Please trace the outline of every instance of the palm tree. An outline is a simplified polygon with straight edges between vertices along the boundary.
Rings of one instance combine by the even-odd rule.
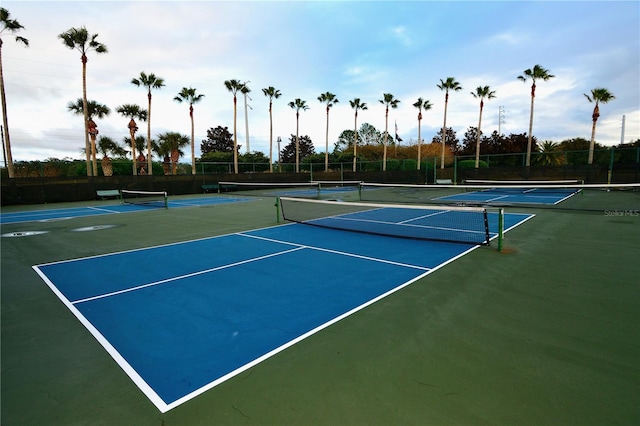
[[[349,101],[351,106],[355,110],[354,127],[353,160],[353,172],[356,172],[356,168],[357,150],[358,137],[357,124],[358,110],[367,110],[368,108],[367,103],[361,102],[360,98],[355,98]]]
[[[184,155],[184,154],[181,148],[190,144],[190,139],[186,136],[176,132],[167,132],[157,136],[159,141],[156,147],[156,153],[161,157],[165,158],[170,157],[171,165],[171,173],[176,176],[177,173],[177,166],[179,158]]]
[[[478,86],[475,92],[470,93],[475,97],[480,99],[480,106],[479,121],[477,131],[476,151],[475,156],[475,168],[478,169],[479,165],[480,141],[482,116],[484,104],[484,99],[490,99],[495,98],[495,91],[491,91],[489,86]]]
[[[460,91],[462,88],[459,82],[456,81],[454,77],[447,77],[446,81],[440,80],[440,84],[437,85],[438,88],[445,91],[445,102],[444,117],[444,121],[442,129],[442,139],[441,162],[441,169],[445,168],[444,167],[445,150],[446,142],[446,138],[447,134],[446,129],[446,123],[447,113],[449,94],[449,90]]]
[[[91,151],[89,141],[89,121],[87,107],[86,72],[86,65],[88,60],[86,54],[92,50],[98,53],[105,53],[108,51],[105,45],[97,41],[98,34],[90,35],[85,27],[79,28],[72,28],[63,33],[58,36],[68,48],[78,50],[81,54],[82,67],[83,105],[83,109],[85,132],[85,141],[87,168],[87,175],[92,177],[92,171],[90,167],[90,153]],[[94,168],[94,176],[95,174],[95,166]]]
[[[339,101],[336,96],[336,95],[330,92],[325,92],[318,97],[318,101],[322,103],[326,104],[326,113],[327,117],[326,124],[326,132],[325,155],[325,171],[329,170],[328,164],[329,165],[328,145],[329,135],[329,112],[331,107],[337,103],[339,103]]]
[[[125,104],[120,106],[116,107],[116,112],[125,117],[130,119],[128,126],[130,133],[131,152],[133,159],[132,163],[133,169],[133,176],[137,175],[137,160],[136,151],[135,134],[138,129],[137,125],[135,121],[136,118],[142,121],[147,121],[147,111],[134,104]]]
[[[147,88],[148,107],[147,112],[148,119],[147,122],[147,171],[149,175],[153,175],[152,166],[152,154],[151,131],[151,106],[152,96],[151,89],[159,89],[164,86],[165,86],[163,78],[159,77],[152,73],[147,75],[145,72],[141,72],[139,78],[132,78],[131,83],[137,86],[143,86]]]
[[[417,170],[420,170],[421,156],[421,130],[422,110],[428,111],[433,107],[429,100],[423,100],[420,96],[417,101],[412,105],[419,109],[418,120],[418,153]]]
[[[270,128],[270,136],[269,140],[270,144],[269,149],[270,171],[272,174],[273,170],[273,152],[272,154],[273,146],[273,128],[272,107],[273,99],[277,99],[281,96],[281,92],[270,85],[269,87],[262,89],[263,94],[269,98],[269,106]]]
[[[3,114],[4,138],[3,142],[5,147],[8,175],[9,179],[14,177],[14,170],[11,150],[6,102],[2,63],[2,38],[0,38],[0,95]],[[6,8],[0,8],[0,36],[6,30],[11,33],[15,33],[24,28],[17,20],[10,19],[10,14]],[[29,42],[26,38],[16,35],[15,38],[16,42],[21,43],[28,48]]]
[[[92,168],[92,176],[97,176],[98,174],[97,170],[96,147],[96,137],[98,134],[97,126],[93,119],[95,117],[101,119],[108,115],[110,113],[110,109],[106,105],[100,104],[93,100],[87,101],[80,98],[75,102],[68,102],[67,109],[77,115],[86,114],[88,126],[88,135],[91,137],[90,144]],[[86,111],[84,107],[86,104]]]
[[[296,139],[295,143],[296,147],[296,165],[295,170],[297,174],[299,171],[299,114],[300,110],[306,110],[310,108],[306,105],[306,101],[299,99],[301,98],[297,98],[288,104],[291,108],[296,110]]]
[[[603,102],[603,104],[615,99],[615,96],[605,88],[596,88],[591,90],[591,96],[584,94],[590,103],[595,102],[595,104],[592,116],[592,128],[589,152],[588,163],[590,166],[593,162],[594,151],[595,141],[596,123],[600,115],[599,110],[599,104]]]
[[[237,136],[237,93],[239,90],[242,94],[247,84],[238,80],[233,79],[223,82],[228,91],[233,94],[234,110],[234,130],[233,134],[234,140],[234,173],[238,174],[238,159]]]
[[[192,174],[196,174],[195,157],[195,146],[194,125],[193,108],[193,104],[200,102],[204,96],[203,94],[196,95],[196,89],[189,87],[190,88],[183,87],[182,91],[173,99],[180,103],[184,101],[189,103],[189,114],[191,122],[191,146],[192,168]]]
[[[387,148],[388,130],[388,119],[389,107],[396,109],[401,100],[394,99],[393,95],[389,93],[383,93],[383,99],[379,100],[380,103],[385,105],[386,109],[385,110],[385,130],[384,139],[383,146],[384,144],[383,153],[383,171],[386,171]]]
[[[532,79],[531,94],[530,119],[529,125],[528,140],[526,158],[526,167],[530,166],[530,162],[532,145],[532,130],[534,110],[534,102],[536,85],[536,81],[539,80],[547,81],[556,76],[550,74],[548,70],[539,65],[535,65],[532,69],[528,69],[523,72],[523,75],[516,77],[525,83],[528,79]]]
[[[113,176],[113,167],[111,159],[109,155],[120,157],[124,157],[126,154],[126,150],[120,146],[117,142],[110,138],[105,136],[101,136],[98,142],[98,150],[103,156],[101,163],[104,176]]]
[[[539,165],[546,166],[555,166],[563,164],[563,153],[558,151],[559,145],[552,141],[544,141],[540,153],[536,157],[536,161]]]

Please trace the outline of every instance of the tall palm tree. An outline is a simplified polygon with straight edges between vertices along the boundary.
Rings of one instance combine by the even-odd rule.
[[[80,28],[72,28],[63,33],[58,36],[68,48],[78,50],[81,54],[82,68],[83,104],[83,108],[85,132],[85,141],[87,168],[87,175],[92,177],[92,170],[90,166],[90,157],[89,128],[89,121],[87,107],[86,66],[88,59],[86,55],[89,51],[94,51],[97,53],[107,53],[107,46],[97,41],[98,34],[94,34],[90,35],[85,27]]]
[[[306,101],[299,99],[301,98],[297,98],[288,104],[291,108],[296,110],[296,144],[295,142],[296,150],[296,165],[295,170],[297,174],[299,171],[299,114],[300,110],[306,110],[310,108],[306,105]]]
[[[444,166],[446,139],[447,134],[446,129],[446,122],[448,105],[449,95],[449,90],[460,91],[462,87],[459,82],[456,81],[454,77],[449,77],[444,81],[440,78],[440,84],[437,85],[438,88],[445,91],[445,102],[444,117],[444,121],[442,129],[442,139],[441,162],[441,170]]]
[[[383,171],[386,171],[387,148],[388,130],[388,123],[389,107],[395,109],[401,101],[393,97],[395,96],[389,93],[383,93],[383,99],[379,100],[380,103],[385,105],[385,131],[383,145],[384,145],[383,152]]]
[[[234,130],[233,134],[234,140],[234,173],[238,174],[238,159],[237,136],[237,93],[240,91],[242,94],[246,86],[246,82],[241,82],[238,80],[233,79],[231,80],[226,80],[224,84],[228,91],[233,94],[234,112]]]
[[[116,107],[116,112],[125,117],[130,119],[128,126],[130,133],[130,137],[131,151],[133,159],[132,163],[133,169],[133,176],[137,175],[137,162],[136,149],[135,134],[138,129],[135,119],[143,121],[147,121],[147,111],[134,104],[125,104],[120,106]]]
[[[180,103],[184,101],[189,104],[189,114],[191,122],[191,146],[192,168],[192,174],[196,174],[195,157],[195,146],[194,125],[193,108],[193,104],[200,102],[205,95],[201,94],[196,94],[196,89],[189,87],[190,88],[183,87],[183,88],[174,99],[176,101]]]
[[[495,98],[495,91],[491,91],[489,86],[478,86],[475,92],[470,92],[474,97],[480,99],[480,104],[479,121],[477,131],[476,151],[475,156],[475,168],[478,169],[479,165],[480,141],[482,116],[484,104],[484,99],[490,99]]]
[[[273,128],[272,107],[273,99],[277,99],[281,96],[281,92],[270,85],[269,87],[261,89],[264,95],[269,98],[269,107],[270,129],[270,134],[269,143],[270,141],[269,149],[270,171],[272,174],[273,170],[273,152],[272,154],[273,146]]]
[[[616,98],[615,96],[605,88],[595,88],[591,90],[591,96],[584,94],[590,103],[595,103],[595,104],[592,116],[592,128],[588,159],[588,163],[590,166],[593,162],[595,141],[596,123],[600,115],[599,108],[600,103],[604,104]]]
[[[417,170],[420,170],[421,164],[421,130],[422,110],[424,109],[425,112],[431,109],[432,105],[429,100],[423,100],[420,96],[417,101],[412,105],[417,108],[418,108],[419,112],[418,117],[418,153]]]
[[[163,78],[159,77],[152,73],[147,75],[145,72],[141,72],[139,78],[132,78],[131,83],[138,87],[143,86],[147,88],[148,107],[147,112],[148,119],[147,120],[147,172],[149,175],[153,175],[152,166],[152,154],[151,131],[151,108],[152,96],[151,89],[159,89],[165,86]]]
[[[110,113],[110,109],[106,105],[100,104],[92,100],[86,101],[80,98],[75,102],[68,102],[67,109],[77,115],[86,114],[88,126],[88,135],[91,137],[90,142],[92,169],[92,176],[98,176],[96,153],[96,137],[98,134],[97,126],[93,119],[94,117],[101,119],[108,115]],[[84,107],[86,104],[86,110]]]
[[[530,119],[529,126],[526,160],[526,167],[530,166],[530,162],[532,145],[532,131],[534,111],[534,102],[536,86],[536,81],[540,80],[547,81],[556,76],[550,74],[548,70],[539,65],[535,65],[532,69],[528,69],[523,72],[523,75],[519,75],[517,78],[525,83],[528,79],[532,79],[531,94]]]
[[[5,147],[8,175],[9,179],[14,177],[14,170],[11,150],[6,102],[2,62],[2,38],[0,37],[0,95],[3,114],[4,138],[3,142]],[[0,36],[5,30],[13,34],[24,28],[18,21],[10,18],[10,14],[6,8],[0,8]],[[20,43],[28,47],[29,42],[26,38],[16,35],[15,38],[16,42]]]
[[[179,158],[184,155],[184,154],[181,148],[190,144],[190,139],[186,136],[176,132],[167,132],[162,134],[158,135],[158,142],[156,150],[160,157],[170,157],[171,163],[171,174],[176,175],[177,173],[177,166]]]
[[[357,124],[358,110],[367,110],[368,108],[367,103],[361,102],[360,98],[355,98],[349,101],[351,106],[355,110],[354,127],[354,132],[353,155],[353,172],[356,172],[357,158],[357,149],[358,137]]]
[[[318,101],[322,103],[326,104],[326,113],[327,117],[326,122],[326,130],[325,153],[325,171],[329,171],[328,139],[329,141],[329,114],[330,108],[339,102],[335,94],[329,92],[325,92],[318,97]]]

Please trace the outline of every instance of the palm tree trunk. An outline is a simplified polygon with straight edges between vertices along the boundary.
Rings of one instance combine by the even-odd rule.
[[[234,104],[234,173],[238,175],[238,160],[237,137],[237,98],[235,94],[233,100]]]
[[[89,139],[88,116],[87,96],[86,83],[86,65],[87,59],[85,55],[81,56],[82,64],[82,74],[83,96],[83,114],[85,142],[86,161],[87,167],[87,176],[92,176],[91,159],[91,149]]]
[[[388,129],[388,106],[386,107],[385,118],[385,132],[383,144],[383,169],[382,167],[383,172],[386,171],[387,155],[387,151]]]
[[[131,144],[132,152],[132,158],[133,176],[137,176],[137,159],[136,154],[135,135],[135,131],[131,126],[130,129]],[[131,120],[133,121],[133,117]]]
[[[273,146],[273,131],[272,110],[272,103],[270,100],[269,106],[270,128],[270,139],[269,137],[270,145],[269,150],[270,156],[269,154],[270,164],[270,173],[273,173],[273,152],[272,154]]]
[[[528,136],[527,150],[526,157],[526,167],[530,166],[531,157],[532,141],[532,130],[534,111],[535,87],[536,87],[535,82],[533,85],[532,83],[531,97],[530,114],[530,118]]]
[[[594,119],[592,123],[592,128],[590,144],[589,151],[588,160],[588,164],[591,165],[593,164],[594,155],[595,139],[596,125],[597,119]]]
[[[444,164],[445,155],[446,137],[446,121],[447,117],[448,97],[448,91],[445,96],[445,102],[444,119],[442,131],[442,139],[441,160],[441,169],[444,169],[445,165]]]
[[[9,179],[14,177],[14,171],[13,160],[11,150],[9,131],[8,124],[8,118],[6,104],[6,98],[5,94],[1,51],[2,53],[2,40],[0,40],[0,93],[1,103],[3,114],[4,138],[5,153],[6,157],[8,175]]]
[[[195,154],[195,141],[194,126],[193,107],[194,106],[190,105],[191,130],[191,146],[192,168],[192,175],[196,175]]]
[[[418,121],[419,125],[418,128],[418,145],[417,166],[417,170],[420,170],[421,164],[420,166],[421,158],[421,123],[422,115],[420,110],[418,117]]]
[[[104,176],[112,176],[113,174],[113,168],[111,159],[109,157],[105,156],[101,161],[102,168]]]
[[[329,106],[327,106],[326,111],[327,116],[326,125],[326,130],[325,151],[325,172],[328,172],[329,169],[328,164],[328,144],[329,124],[329,110],[330,110]]]
[[[356,172],[356,168],[357,150],[358,137],[357,130],[357,110],[355,114],[354,125],[354,141],[353,162],[353,172]]]
[[[480,142],[481,128],[481,124],[483,108],[483,101],[480,102],[480,103],[479,124],[478,122],[477,137],[476,145],[475,160],[475,168],[478,169],[479,167]]]
[[[147,175],[153,175],[152,166],[152,156],[151,133],[151,106],[152,94],[149,88],[148,97],[148,110],[147,133]]]
[[[296,150],[296,165],[295,169],[296,173],[299,173],[299,114],[297,111],[296,116],[296,142],[295,146]]]

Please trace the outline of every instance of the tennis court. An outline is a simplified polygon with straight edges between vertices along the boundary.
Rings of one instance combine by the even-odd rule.
[[[88,329],[157,407],[164,412],[241,372],[344,317],[405,286],[478,247],[472,244],[445,243],[358,233],[292,224],[212,238],[49,264],[33,267],[61,300]],[[411,222],[410,230],[417,234],[416,227],[425,227],[425,212],[418,209],[388,209],[358,212],[359,221],[385,221],[398,227]],[[515,227],[532,216],[513,214],[505,217],[507,228]],[[451,212],[429,210],[439,229],[453,220],[442,219]],[[297,276],[307,276],[304,285],[282,279],[279,270]],[[497,235],[497,217],[491,217],[491,236]],[[327,268],[340,278],[329,280],[323,272]],[[464,229],[453,229],[448,225],[451,238]],[[172,259],[159,265],[153,259]],[[466,221],[455,218],[460,227]]]
[[[635,424],[640,418],[638,399],[640,341],[639,278],[640,222],[635,209],[595,211],[506,208],[504,252],[497,252],[495,241],[496,214],[489,209],[490,246],[400,238],[277,222],[273,198],[252,197],[250,202],[224,202],[190,208],[147,208],[119,214],[65,215],[69,219],[4,222],[4,217],[29,209],[24,206],[3,208],[2,234],[18,234],[16,238],[2,238],[2,424],[355,424]],[[110,201],[33,207],[29,213],[106,206]],[[395,221],[428,227],[420,213],[420,220],[392,215]],[[359,221],[380,222],[382,218],[351,212]],[[339,198],[357,202],[358,195],[346,190]],[[187,204],[201,196],[169,198]],[[303,208],[298,219],[310,220]],[[225,194],[203,198],[227,199]]]

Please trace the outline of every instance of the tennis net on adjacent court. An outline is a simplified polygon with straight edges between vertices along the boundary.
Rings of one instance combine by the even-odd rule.
[[[534,181],[515,184],[500,182],[486,182],[461,185],[407,185],[364,183],[360,185],[360,201],[377,202],[431,204],[444,204],[474,206],[541,208],[605,212],[630,211],[640,211],[640,183],[618,184],[580,184],[555,181]]]
[[[219,182],[218,185],[220,192],[240,192],[244,195],[251,196],[266,196],[277,197],[281,196],[320,199],[322,195],[333,196],[340,193],[348,191],[358,191],[361,181],[311,181],[309,182]]]
[[[280,197],[278,201],[284,220],[315,226],[396,237],[488,245],[490,240],[487,212],[486,208],[445,206],[415,206],[333,201]]]
[[[121,190],[121,199],[123,203],[141,205],[153,207],[161,207],[168,208],[168,197],[166,192],[156,191],[123,190]]]

